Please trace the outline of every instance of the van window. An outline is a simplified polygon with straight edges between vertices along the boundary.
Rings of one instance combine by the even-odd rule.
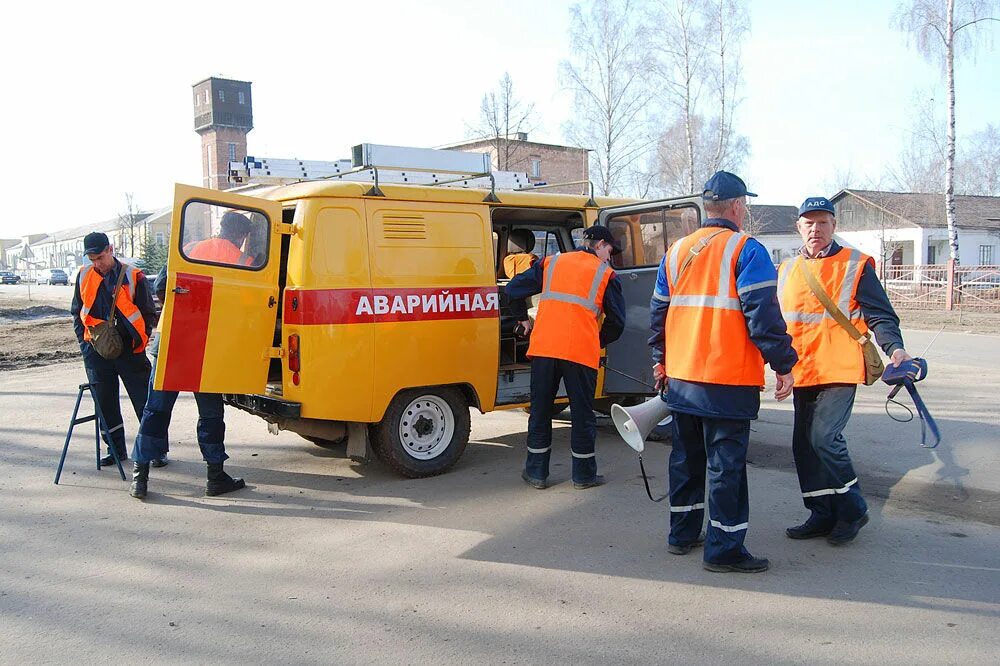
[[[667,208],[642,212],[623,213],[609,218],[607,223],[609,230],[623,249],[621,253],[612,257],[612,267],[617,268],[657,267],[670,244],[697,229],[700,222],[699,210],[693,205],[679,208]]]
[[[556,235],[553,231],[544,231],[536,230],[534,233],[536,242],[535,244],[534,253],[541,259],[560,253],[560,249],[558,239]]]
[[[267,264],[270,238],[269,228],[270,224],[266,215],[260,211],[239,209],[200,201],[190,201],[185,205],[181,218],[181,254],[190,262],[218,265],[247,270],[259,270]]]

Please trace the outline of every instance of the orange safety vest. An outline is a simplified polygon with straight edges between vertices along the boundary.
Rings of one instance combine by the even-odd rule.
[[[532,267],[537,262],[538,257],[532,253],[517,253],[515,254],[508,254],[503,261],[503,266],[505,274],[507,278],[512,278]]]
[[[141,344],[131,350],[137,354],[143,352],[148,342],[145,322],[142,314],[134,302],[137,281],[142,272],[137,268],[121,262],[121,270],[127,271],[114,306],[137,334]],[[89,342],[91,338],[90,328],[105,320],[99,319],[90,314],[98,293],[104,282],[104,277],[90,265],[81,269],[79,276],[80,293],[82,304],[80,315],[84,327],[84,339]]]
[[[844,383],[848,384],[865,383],[864,359],[860,344],[834,320],[810,289],[803,272],[808,264],[819,284],[862,334],[867,334],[868,328],[863,318],[856,296],[864,266],[873,259],[857,250],[843,248],[834,255],[818,259],[807,259],[800,256],[785,261],[780,265],[778,289],[780,305],[799,360],[792,372],[796,387]]]
[[[584,250],[546,257],[543,264],[543,286],[528,351],[528,357],[545,357],[567,360],[598,369],[600,357],[599,319],[602,315],[604,291],[615,272],[593,254]]]
[[[750,338],[736,284],[736,267],[740,252],[749,238],[747,234],[717,227],[703,227],[672,244],[665,258],[670,296],[665,327],[665,369],[668,377],[687,381],[734,386],[764,386],[764,359]],[[682,273],[679,268],[692,250],[697,253]],[[701,241],[716,233],[704,246]]]
[[[226,239],[215,237],[187,244],[184,249],[189,258],[223,264],[249,266],[253,264],[253,259],[245,254],[232,242]]]

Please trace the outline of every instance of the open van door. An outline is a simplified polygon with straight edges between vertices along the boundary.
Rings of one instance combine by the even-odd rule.
[[[280,202],[177,184],[172,217],[166,298],[160,322],[161,334],[154,385],[156,389],[216,393],[261,393],[265,390],[277,313],[282,220]]]
[[[682,197],[602,208],[598,213],[597,224],[607,227],[623,249],[621,253],[612,257],[611,264],[620,278],[626,305],[626,326],[622,336],[607,348],[603,391],[604,395],[654,395],[652,362],[647,343],[650,334],[649,305],[655,285],[658,267],[669,245],[700,227],[703,212],[701,195]]]

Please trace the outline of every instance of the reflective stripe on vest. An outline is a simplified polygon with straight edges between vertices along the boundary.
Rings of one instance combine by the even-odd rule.
[[[137,280],[142,271],[125,263],[120,263],[120,270],[127,271],[116,302],[110,305],[119,311],[121,317],[135,333],[139,343],[132,349],[132,353],[140,353],[144,351],[148,341],[144,319],[141,312],[134,303]],[[90,328],[105,320],[92,316],[91,312],[99,292],[104,284],[104,278],[91,265],[80,270],[79,277],[79,287],[82,306],[80,315],[84,328],[84,340],[91,341]]]
[[[542,286],[535,323],[530,340],[528,356],[554,358],[570,361],[596,369],[600,360],[599,320],[602,313],[604,293],[614,271],[593,254],[583,251],[551,256],[544,260]]]
[[[595,317],[601,313],[601,303],[597,302],[597,294],[605,275],[610,269],[607,265],[602,263],[596,272],[590,285],[588,295],[583,297],[568,293],[556,291],[552,288],[552,279],[557,262],[561,255],[555,255],[546,265],[543,281],[543,290],[540,296],[539,303],[549,300],[554,300],[578,305],[585,308],[594,313]]]
[[[860,383],[864,382],[864,361],[860,345],[835,321],[809,287],[804,271],[811,268],[819,284],[862,334],[869,332],[855,295],[865,266],[872,259],[856,249],[841,248],[835,255],[818,259],[806,259],[800,256],[784,261],[779,270],[778,293],[783,315],[799,359],[793,371],[796,387],[803,387],[829,384]]]
[[[665,366],[668,377],[689,381],[714,384],[742,386],[761,386],[764,382],[764,363],[759,351],[750,339],[737,288],[735,269],[739,254],[749,237],[745,233],[711,227],[704,227],[672,244],[666,255],[666,270],[670,295],[665,327]],[[686,257],[694,249],[698,253],[681,272]],[[701,243],[711,236],[706,244]]]

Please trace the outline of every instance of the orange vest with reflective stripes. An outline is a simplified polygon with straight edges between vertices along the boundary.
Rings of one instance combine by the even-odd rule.
[[[799,359],[793,370],[796,387],[844,383],[849,384],[864,383],[865,375],[863,354],[859,343],[835,321],[809,287],[803,272],[808,264],[819,284],[862,334],[869,332],[855,296],[864,267],[872,258],[854,249],[842,248],[835,254],[826,258],[810,259],[799,256],[785,261],[780,265],[778,290],[781,309]]]
[[[668,377],[687,381],[734,386],[764,386],[764,359],[750,338],[736,285],[736,264],[749,235],[718,227],[703,227],[672,244],[665,258],[667,277],[670,295],[665,330],[665,369]],[[698,252],[681,274],[680,268],[691,251]],[[700,242],[717,233],[705,246]]]
[[[512,278],[528,269],[537,262],[538,257],[532,253],[517,253],[515,254],[508,254],[503,261],[503,266],[505,274],[507,278]]]
[[[614,274],[613,270],[592,253],[584,251],[576,251],[544,258],[543,285],[528,351],[528,357],[545,357],[566,360],[597,369],[600,359],[599,321],[603,310],[603,297],[608,283]]]
[[[222,264],[250,266],[253,262],[252,258],[246,255],[232,242],[223,238],[211,238],[197,242],[191,243],[185,246],[185,252],[190,258]]]
[[[138,279],[142,274],[141,270],[121,262],[121,268],[126,274],[114,305],[119,312],[119,320],[124,320],[137,334],[141,343],[131,351],[137,354],[143,352],[148,342],[145,322],[142,314],[134,303],[135,292]],[[91,341],[90,328],[105,320],[99,319],[90,314],[98,293],[104,283],[104,277],[92,265],[82,268],[79,274],[80,293],[82,304],[80,315],[84,327],[84,340]]]

